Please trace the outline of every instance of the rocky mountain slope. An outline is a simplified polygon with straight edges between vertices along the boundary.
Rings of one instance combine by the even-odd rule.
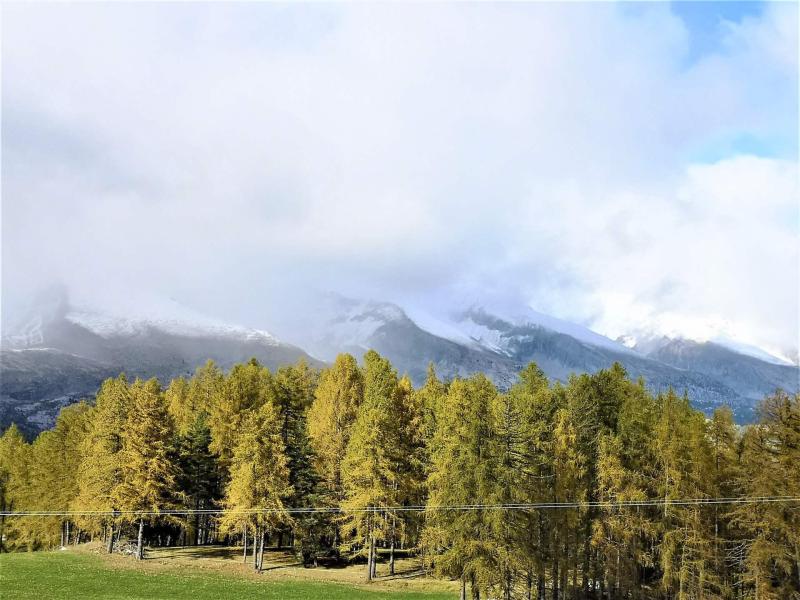
[[[191,373],[209,358],[225,368],[254,357],[270,368],[293,363],[302,358],[315,365],[322,364],[297,347],[281,342],[267,332],[226,325],[201,319],[194,321],[175,318],[133,319],[75,309],[64,301],[38,306],[23,326],[4,338],[0,355],[0,430],[14,421],[29,434],[51,426],[61,407],[83,397],[93,397],[103,379],[124,372],[130,377],[157,378],[163,382]]]
[[[509,387],[522,367],[532,361],[537,363],[550,378],[564,382],[573,373],[591,373],[620,361],[633,378],[643,377],[652,391],[657,392],[671,388],[688,394],[694,405],[708,413],[722,404],[730,405],[740,423],[754,419],[753,410],[759,400],[777,388],[797,391],[800,371],[796,367],[775,365],[719,346],[714,358],[698,353],[681,360],[658,353],[645,354],[583,327],[526,309],[495,311],[478,306],[459,311],[444,319],[436,319],[426,315],[411,317],[400,307],[387,302],[364,302],[338,298],[325,309],[330,318],[315,329],[324,333],[306,343],[319,356],[329,359],[342,349],[359,355],[371,347],[386,355],[401,373],[408,373],[417,385],[423,382],[428,363],[432,362],[443,379],[483,371],[501,388]]]
[[[272,369],[302,359],[319,366],[343,351],[361,357],[370,347],[387,356],[401,374],[407,373],[417,385],[423,383],[429,362],[434,364],[441,378],[448,379],[483,371],[503,390],[512,385],[519,370],[533,360],[552,379],[565,382],[572,373],[591,373],[620,361],[633,378],[643,377],[654,393],[670,388],[687,393],[695,406],[709,413],[722,404],[731,405],[739,422],[752,421],[758,400],[777,388],[798,391],[799,367],[767,361],[718,344],[665,339],[653,340],[631,348],[582,327],[523,308],[513,311],[473,306],[442,319],[416,313],[412,316],[396,304],[330,296],[309,316],[306,331],[297,333],[304,349],[280,341],[266,331],[228,325],[177,307],[144,317],[120,316],[73,308],[64,297],[37,304],[25,324],[4,338],[0,355],[0,429],[14,421],[30,434],[50,426],[61,407],[83,397],[92,397],[102,380],[123,371],[131,377],[157,377],[163,382],[188,373],[210,358],[224,368],[253,357]]]

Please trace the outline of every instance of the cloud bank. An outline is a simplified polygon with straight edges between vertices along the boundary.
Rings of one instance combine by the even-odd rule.
[[[759,15],[715,24],[713,47],[698,55],[690,51],[692,29],[665,4],[331,5],[224,4],[4,6],[3,14],[2,149],[3,323],[44,283],[63,280],[78,298],[102,304],[141,294],[162,294],[204,312],[289,336],[308,293],[323,290],[396,301],[434,313],[466,301],[516,301],[614,337],[631,331],[682,334],[705,340],[722,335],[778,352],[797,351],[798,319],[797,6],[768,3]]]

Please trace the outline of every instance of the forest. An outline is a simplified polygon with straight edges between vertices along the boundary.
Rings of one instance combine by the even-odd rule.
[[[363,563],[366,580],[394,572],[396,556],[416,556],[428,574],[460,581],[461,598],[589,599],[800,599],[800,396],[777,391],[761,401],[758,423],[738,427],[726,407],[708,417],[691,407],[689,398],[670,389],[653,395],[641,380],[633,382],[619,364],[591,375],[574,375],[565,383],[551,382],[534,363],[523,368],[514,387],[501,392],[482,374],[443,383],[430,367],[426,383],[417,389],[381,355],[369,350],[360,362],[345,353],[319,372],[303,362],[271,371],[252,360],[224,372],[212,362],[162,388],[157,380],[128,380],[124,375],[105,381],[93,401],[64,407],[54,427],[29,443],[13,425],[0,438],[0,551],[40,550],[102,539],[108,552],[127,551],[141,560],[146,547],[215,544],[240,545],[243,560],[260,570],[266,545],[291,548],[310,569],[345,563]]]

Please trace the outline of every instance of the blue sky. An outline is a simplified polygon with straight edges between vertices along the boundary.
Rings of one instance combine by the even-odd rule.
[[[721,31],[727,23],[738,23],[747,18],[758,18],[762,15],[766,3],[758,1],[745,1],[729,0],[720,2],[706,1],[695,2],[691,1],[670,2],[670,10],[684,22],[690,34],[690,59],[694,59],[707,53],[721,50]]]
[[[3,6],[3,317],[22,309],[38,287],[55,280],[66,282],[77,299],[108,306],[141,293],[164,295],[212,316],[272,330],[290,340],[309,292],[332,290],[352,296],[391,300],[432,313],[446,312],[462,301],[520,303],[612,336],[641,332],[709,339],[724,336],[780,353],[796,353],[798,324],[797,136],[798,124],[797,4],[790,3],[647,3],[418,4],[23,4]]]

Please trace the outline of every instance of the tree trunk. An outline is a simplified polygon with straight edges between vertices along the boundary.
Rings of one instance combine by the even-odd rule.
[[[261,528],[257,526],[255,529],[253,540],[252,556],[253,562],[254,570],[257,570],[258,566],[257,545],[257,541],[260,529]]]
[[[393,533],[390,546],[389,569],[389,574],[393,576],[395,573],[395,542],[394,535]]]
[[[370,535],[369,546],[368,550],[367,573],[367,581],[371,582],[374,576],[374,570],[373,563],[375,559],[375,541],[374,536]]]
[[[70,523],[68,519],[65,524],[66,533],[65,536],[65,546],[68,546],[70,542]]]
[[[144,523],[143,518],[140,518],[139,523],[138,535],[137,542],[137,553],[136,555],[138,560],[142,560],[144,552],[143,543],[143,533]]]
[[[372,550],[372,579],[377,578],[377,540],[373,539]]]
[[[554,559],[551,576],[552,582],[552,600],[559,600],[559,559],[558,553]]]
[[[243,526],[243,561],[246,565],[247,558],[248,540],[248,535],[247,526],[245,523]]]
[[[464,574],[462,573],[461,579],[460,600],[466,600],[466,578]]]
[[[591,530],[591,519],[587,519],[584,535],[585,537],[584,541],[581,586],[585,595],[589,595],[589,578],[591,554],[590,550]]]
[[[266,531],[262,529],[260,538],[259,542],[258,563],[258,572],[261,573],[263,569],[264,544],[265,543]]]

